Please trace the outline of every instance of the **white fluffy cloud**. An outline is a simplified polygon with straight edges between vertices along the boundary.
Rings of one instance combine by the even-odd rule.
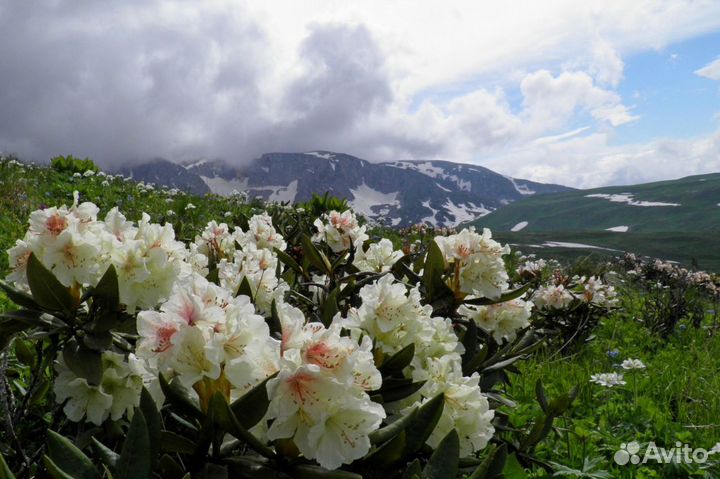
[[[642,180],[661,158],[639,154],[656,146],[642,145],[618,148],[608,146],[613,129],[639,118],[617,89],[624,76],[623,57],[720,28],[720,3],[710,0],[665,2],[612,0],[595,5],[573,0],[494,2],[424,0],[421,9],[414,0],[347,2],[328,0],[253,2],[226,0],[209,1],[129,0],[108,5],[66,0],[40,0],[36,2],[11,2],[0,5],[0,27],[9,41],[0,43],[4,72],[0,80],[0,149],[40,160],[63,153],[92,156],[105,164],[160,155],[179,160],[202,156],[218,156],[242,163],[268,151],[339,150],[374,160],[435,158],[501,167],[504,173],[578,186],[600,184],[622,178]],[[593,157],[609,173],[587,176],[575,166]],[[720,65],[716,61],[696,72],[712,79]],[[589,121],[587,129],[564,133],[577,127],[578,118]],[[693,150],[687,142],[671,143],[683,150]],[[674,177],[680,170],[666,169]]]
[[[714,80],[720,80],[720,58],[719,58],[699,69],[695,71],[696,74],[702,77]]]

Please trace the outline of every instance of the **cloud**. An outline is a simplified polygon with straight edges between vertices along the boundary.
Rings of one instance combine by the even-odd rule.
[[[699,76],[707,78],[713,80],[720,80],[720,57],[701,68],[695,71],[694,73]]]
[[[106,5],[84,0],[40,0],[0,3],[0,28],[8,40],[0,43],[3,73],[0,79],[0,149],[38,160],[65,153],[92,157],[106,165],[158,156],[179,160],[201,157],[221,157],[240,164],[268,151],[339,150],[372,160],[437,159],[514,167],[506,173],[555,178],[560,170],[569,175],[561,182],[577,186],[593,180],[574,169],[543,162],[547,155],[568,153],[569,158],[608,153],[607,164],[618,164],[635,154],[608,146],[613,129],[639,118],[616,90],[623,78],[625,56],[720,28],[720,2],[609,1],[595,8],[574,0],[532,1],[509,4],[466,1],[449,4],[441,0],[427,0],[420,9],[413,0],[350,2],[327,0],[252,2],[228,0],[127,0]],[[589,128],[563,138],[562,133],[577,128],[580,123]]]

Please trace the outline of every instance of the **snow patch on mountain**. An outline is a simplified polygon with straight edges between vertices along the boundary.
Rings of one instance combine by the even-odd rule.
[[[244,192],[247,188],[247,181],[241,181],[237,179],[228,180],[217,176],[212,178],[204,176],[199,176],[210,189],[214,193],[219,195],[228,196],[232,195],[235,192]]]
[[[452,202],[449,198],[442,206],[455,218],[454,222],[450,223],[451,226],[456,226],[464,222],[470,221],[477,218],[486,215],[492,211],[487,209],[482,206],[479,207],[472,203],[468,204],[462,203],[458,205]]]
[[[381,215],[383,216],[388,214],[390,209],[399,207],[400,203],[397,199],[398,192],[386,193],[373,189],[364,182],[356,188],[350,188],[353,198],[349,202],[353,209],[357,212],[369,218],[374,218]],[[378,208],[384,205],[386,208]],[[373,208],[377,208],[374,212]]]
[[[635,195],[631,193],[609,194],[596,193],[596,194],[585,195],[585,197],[592,198],[600,198],[608,200],[611,202],[621,203],[625,203],[632,206],[652,207],[675,206],[682,206],[678,203],[657,202],[636,200],[632,197]]]
[[[425,217],[420,220],[420,223],[425,223],[429,224],[434,227],[436,227],[438,223],[436,216],[438,211],[430,206],[430,200],[422,202],[422,206],[430,210],[432,214],[429,216]]]
[[[611,251],[619,251],[619,250],[608,248],[591,245],[580,243],[567,242],[553,241],[547,241],[543,243],[544,247],[569,248],[588,249],[595,249]]]
[[[528,221],[521,221],[511,228],[512,233],[513,232],[517,232],[520,231],[526,227],[527,227],[528,223]]]
[[[537,192],[533,190],[532,190],[526,185],[522,184],[518,184],[516,180],[514,178],[505,176],[510,181],[517,192],[523,195],[533,195]]]
[[[619,226],[611,227],[606,229],[607,231],[618,232],[626,232],[629,230],[629,226],[621,225],[623,226]]]
[[[303,154],[308,155],[315,156],[324,159],[331,159],[335,158],[336,155],[332,153],[327,153],[315,151],[311,151],[313,152],[306,152]]]

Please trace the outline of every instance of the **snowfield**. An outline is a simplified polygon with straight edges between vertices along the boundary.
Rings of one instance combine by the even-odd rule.
[[[625,203],[632,206],[652,207],[675,206],[681,206],[681,204],[677,203],[656,202],[635,200],[632,193],[610,194],[604,194],[599,193],[587,195],[584,197],[593,198],[600,198],[608,200],[611,202],[621,203]]]

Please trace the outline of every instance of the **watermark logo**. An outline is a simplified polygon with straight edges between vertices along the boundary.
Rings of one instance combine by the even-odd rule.
[[[706,449],[700,448],[693,448],[687,444],[676,442],[675,447],[668,449],[663,447],[659,447],[653,442],[648,443],[647,447],[642,451],[639,443],[635,441],[621,444],[620,449],[614,453],[614,460],[616,464],[623,466],[629,463],[634,465],[641,464],[645,464],[649,462],[665,463],[704,464],[708,459],[709,453]]]

